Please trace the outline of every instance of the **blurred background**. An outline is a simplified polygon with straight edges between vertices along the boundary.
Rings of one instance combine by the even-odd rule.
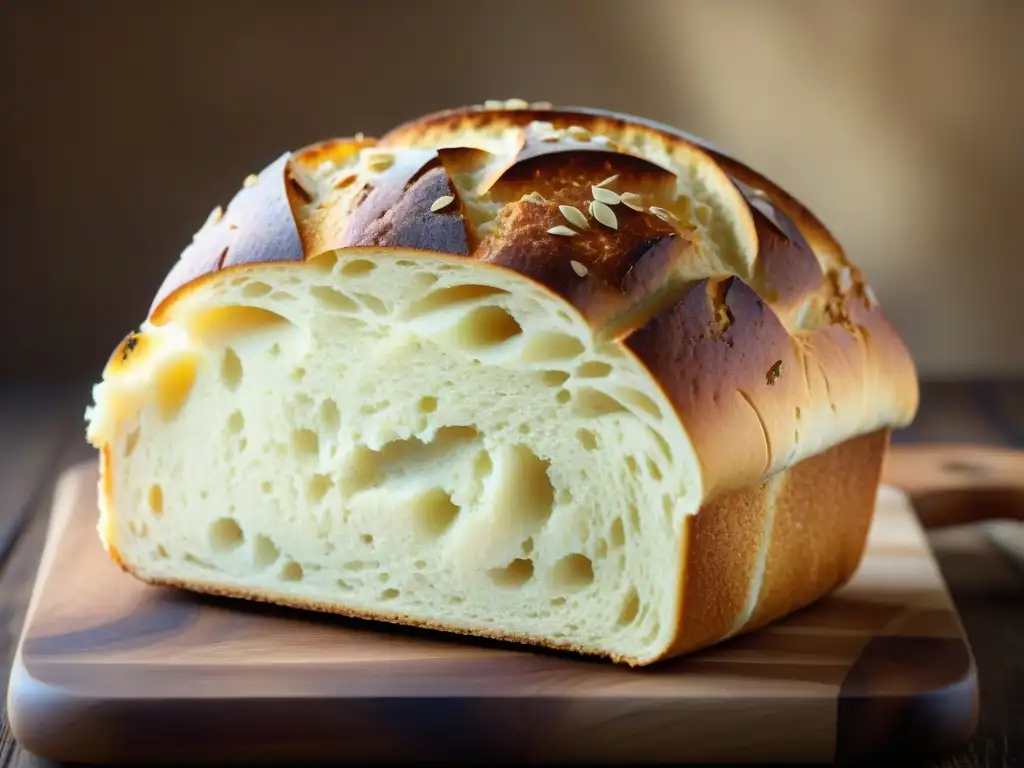
[[[1023,2],[743,0],[692,2],[677,0],[280,2],[219,0],[50,2],[38,0],[0,5],[0,367],[0,375],[96,377],[116,341],[141,320],[162,277],[214,205],[227,202],[246,176],[290,148],[333,135],[374,134],[422,112],[494,98],[516,97],[621,110],[664,121],[705,137],[786,186],[830,225],[872,282],[927,378],[1020,378],[1024,371],[1021,222],[1024,218]]]

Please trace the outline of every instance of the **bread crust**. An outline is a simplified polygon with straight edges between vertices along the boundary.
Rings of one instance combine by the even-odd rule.
[[[873,515],[881,468],[890,431],[880,430],[833,447],[786,470],[756,486],[735,491],[704,505],[696,515],[685,518],[683,569],[674,576],[681,581],[673,638],[658,654],[644,658],[623,656],[569,642],[562,643],[485,627],[467,628],[386,611],[363,611],[328,602],[304,600],[279,592],[233,589],[209,581],[149,577],[124,560],[114,542],[107,542],[108,552],[121,569],[150,584],[356,618],[424,628],[606,658],[633,666],[644,666],[756,629],[816,600],[850,579],[861,559]],[[763,579],[759,578],[758,560],[763,558]],[[747,609],[750,613],[746,621],[737,622]]]
[[[398,127],[378,140],[334,139],[281,156],[235,197],[222,216],[204,227],[168,276],[154,301],[149,321],[158,324],[197,281],[222,269],[271,261],[303,262],[332,249],[364,246],[411,249],[467,258],[515,271],[562,297],[584,316],[599,335],[621,342],[643,362],[662,386],[696,445],[708,497],[748,486],[853,436],[909,424],[916,411],[919,393],[913,359],[863,279],[824,225],[801,203],[747,166],[686,134],[643,119],[594,110],[464,108],[433,114]],[[559,205],[586,211],[594,185],[613,175],[620,187],[657,201],[675,196],[677,176],[668,165],[672,157],[687,159],[730,210],[737,242],[753,246],[751,263],[727,263],[692,226],[623,205],[615,205],[616,229],[593,223],[584,236],[563,237],[548,230],[567,223]],[[330,184],[314,177],[324,163],[349,163]],[[479,205],[491,205],[494,219],[481,226]],[[452,204],[431,211],[433,201],[452,196]]]

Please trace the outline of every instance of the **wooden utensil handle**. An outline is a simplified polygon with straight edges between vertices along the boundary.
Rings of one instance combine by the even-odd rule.
[[[931,445],[900,445],[892,447],[883,468],[883,482],[901,489],[910,495],[925,527],[937,527],[997,519],[1024,520],[1024,451],[979,445],[961,444],[935,444]]]

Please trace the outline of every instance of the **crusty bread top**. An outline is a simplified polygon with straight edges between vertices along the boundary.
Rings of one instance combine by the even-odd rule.
[[[153,303],[148,323],[162,325],[191,285],[223,269],[274,261],[301,262],[329,250],[351,247],[391,248],[466,257],[518,272],[564,298],[587,319],[597,334],[635,354],[660,382],[691,437],[702,465],[706,497],[747,485],[856,435],[910,423],[918,403],[916,372],[908,350],[884,316],[869,286],[826,228],[809,210],[755,171],[686,134],[639,118],[587,109],[558,109],[514,100],[436,113],[400,126],[378,139],[333,139],[283,155],[244,185],[223,213],[218,207],[166,278]],[[592,202],[597,196],[609,200],[608,209]]]

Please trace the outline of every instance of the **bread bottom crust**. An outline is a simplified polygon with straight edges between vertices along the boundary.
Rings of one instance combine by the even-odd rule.
[[[363,611],[277,592],[246,590],[198,580],[149,577],[123,558],[113,542],[106,542],[109,555],[124,571],[149,584],[333,614],[604,657],[633,666],[641,666],[708,646],[728,637],[756,629],[815,601],[847,582],[860,563],[874,511],[882,464],[891,432],[887,428],[845,442],[793,466],[756,487],[732,492],[710,502],[684,524],[682,573],[665,575],[682,579],[675,638],[665,650],[648,658],[623,656],[569,642],[559,643],[489,628],[468,628],[386,612]],[[110,484],[105,478],[100,486],[110,503]]]

